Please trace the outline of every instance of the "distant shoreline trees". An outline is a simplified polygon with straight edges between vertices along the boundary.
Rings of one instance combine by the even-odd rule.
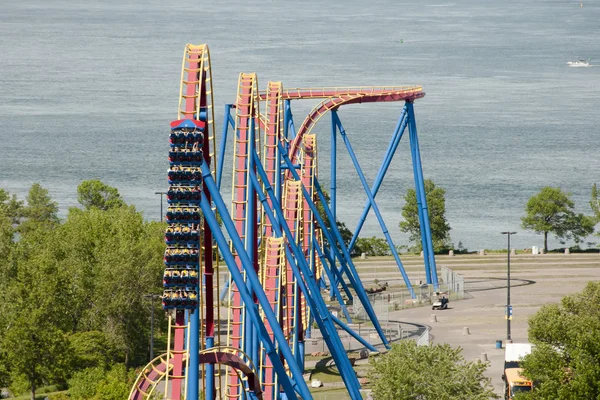
[[[548,252],[548,234],[553,233],[555,237],[562,241],[573,239],[576,243],[580,243],[583,239],[594,232],[594,227],[597,222],[596,218],[587,216],[581,213],[574,213],[574,204],[569,193],[563,192],[560,188],[548,187],[543,187],[539,193],[531,197],[527,203],[525,209],[525,216],[521,217],[523,229],[532,230],[536,233],[543,234],[544,240],[544,251]],[[595,193],[597,199],[597,192],[593,186],[592,193],[592,204],[593,202]]]
[[[445,192],[443,188],[436,186],[432,180],[427,179],[424,182],[429,219],[434,252],[441,252],[449,250],[453,247],[450,237],[450,233],[451,228],[446,219]],[[408,189],[404,198],[405,204],[402,210],[402,215],[404,219],[399,225],[401,231],[409,234],[409,240],[414,244],[414,248],[418,251],[422,251],[421,230],[416,193],[415,189]]]
[[[97,181],[85,181],[77,188],[82,208],[71,208],[65,220],[59,222],[57,205],[50,197],[47,190],[36,184],[31,187],[25,203],[0,188],[0,387],[9,387],[16,392],[30,390],[33,399],[37,388],[51,383],[64,387],[75,373],[90,369],[112,371],[119,362],[126,368],[143,364],[147,361],[150,307],[154,307],[160,316],[160,304],[149,304],[144,295],[149,292],[159,293],[162,289],[164,244],[164,223],[144,221],[143,216],[132,206],[127,206],[116,189]],[[120,387],[117,399],[127,395]],[[165,322],[159,317],[158,325]]]

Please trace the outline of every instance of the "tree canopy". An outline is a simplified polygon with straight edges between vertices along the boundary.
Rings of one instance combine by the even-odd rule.
[[[109,186],[98,180],[86,180],[79,185],[77,189],[79,203],[84,206],[84,209],[88,210],[92,208],[97,208],[101,210],[107,210],[111,208],[120,207],[124,206],[125,204],[116,188]]]
[[[368,377],[373,383],[373,396],[377,399],[411,400],[418,399],[457,400],[487,400],[491,398],[498,398],[494,393],[489,380],[483,374],[488,365],[479,361],[473,362],[464,361],[461,348],[453,348],[447,344],[439,344],[428,346],[417,346],[415,341],[405,340],[393,345],[391,350],[377,358],[373,358],[370,362],[373,368]]]
[[[600,399],[600,344],[598,340],[600,336],[600,282],[590,282],[581,293],[563,298],[560,303],[543,306],[529,321],[529,338],[536,346],[530,355],[526,356],[523,361],[524,375],[534,381],[534,390],[529,394],[518,397],[518,399],[551,399],[556,400],[579,399]]]
[[[554,236],[562,241],[572,239],[578,243],[593,232],[595,223],[593,219],[581,213],[578,214],[574,212],[574,203],[571,199],[568,193],[562,192],[560,188],[548,187],[543,187],[539,193],[531,197],[527,203],[525,209],[525,216],[522,217],[522,227],[544,235],[544,250],[548,252],[548,234],[553,232]]]
[[[433,181],[428,179],[424,181],[425,192],[428,210],[433,246],[435,252],[445,251],[452,246],[449,233],[451,228],[446,219],[445,212],[445,190],[435,185]],[[402,210],[403,221],[399,224],[401,231],[410,234],[409,239],[414,244],[414,248],[418,251],[422,250],[421,233],[421,228],[419,219],[417,198],[415,189],[408,189],[404,198],[405,204]]]
[[[149,326],[150,305],[160,309],[160,304],[149,305],[143,294],[161,291],[164,245],[164,224],[144,221],[141,214],[132,207],[116,206],[116,204],[126,205],[118,197],[100,207],[90,206],[84,210],[71,209],[66,219],[61,223],[56,216],[57,208],[45,189],[35,183],[29,192],[26,206],[5,191],[0,191],[0,367],[0,381],[16,388],[28,387],[34,394],[39,385],[54,384],[65,385],[74,372],[89,368],[106,369],[119,362],[127,366],[136,366],[146,361]]]

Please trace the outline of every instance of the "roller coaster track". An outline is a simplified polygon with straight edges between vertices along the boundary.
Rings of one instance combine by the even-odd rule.
[[[305,119],[302,124],[290,146],[289,153],[290,158],[294,163],[297,158],[297,154],[304,135],[309,134],[314,126],[321,118],[325,114],[342,106],[348,104],[374,102],[411,101],[424,97],[424,93],[421,86],[401,86],[397,87],[381,87],[333,88],[311,89],[288,89],[283,94],[283,99],[293,99],[322,98],[326,99],[316,105]]]
[[[270,236],[265,239],[265,255],[261,273],[262,277],[261,281],[270,304],[276,316],[281,316],[281,284],[286,265],[286,261],[284,247],[284,238],[277,238]],[[277,381],[271,360],[267,357],[265,349],[261,345],[260,366],[261,383],[263,381],[265,395],[267,399],[275,398],[277,386]],[[268,322],[264,316],[264,312],[261,308],[261,314],[265,323],[266,328],[270,338],[274,340],[273,328]]]
[[[222,346],[218,348],[206,349],[199,352],[199,361],[200,365],[215,364],[225,365],[231,368],[239,377],[243,391],[247,393],[252,392],[259,399],[263,399],[263,393],[259,379],[256,373],[256,369],[254,365],[245,353],[238,349]],[[138,376],[133,386],[128,398],[132,400],[147,400],[151,398],[160,382],[169,378],[167,372],[174,370],[174,364],[168,360],[173,360],[173,353],[166,353],[157,357],[148,364]],[[182,361],[187,362],[187,357]],[[168,364],[169,368],[165,368]]]
[[[202,222],[198,205],[202,190],[210,200],[210,195],[202,183],[200,165],[203,159],[215,174],[215,138],[212,78],[208,46],[186,44],[183,58],[177,119],[171,123],[169,162],[169,190],[167,194],[168,206],[166,218],[169,225],[165,232],[166,249],[164,259],[165,265],[163,307],[169,311],[168,347],[166,355],[152,360],[140,375],[130,395],[129,399],[145,399],[154,391],[158,381],[165,378],[165,399],[179,400],[187,389],[187,376],[190,345],[190,330],[186,318],[186,311],[197,310],[197,314],[204,324],[199,345],[204,346],[206,336],[214,337],[214,291],[212,278],[214,273],[212,235],[206,224]],[[200,291],[198,285],[201,260],[204,260],[204,282]]]
[[[313,202],[316,200],[314,185],[314,178],[317,172],[317,144],[315,135],[305,135],[303,142],[301,178],[303,186],[305,187],[312,198]],[[314,227],[315,225],[313,216],[307,200],[303,198],[302,215],[302,248],[306,258],[311,264],[310,266],[315,273],[315,267],[314,263],[316,258],[313,253],[312,241],[315,236]],[[302,326],[302,332],[307,331],[310,318],[309,310],[303,293],[300,293],[300,306]]]
[[[248,202],[251,201],[250,172],[251,160],[249,156],[258,147],[260,140],[258,117],[259,113],[258,88],[256,74],[247,74],[243,73],[239,75],[238,86],[238,93],[236,101],[235,139],[233,163],[232,202],[232,218],[239,236],[244,243],[247,250],[257,260],[257,235],[260,230],[256,227],[256,208],[250,210]],[[238,288],[234,285],[230,285],[230,298],[233,303],[229,308],[228,346],[239,349],[246,348],[244,332],[245,320],[245,306],[242,301]],[[230,370],[227,385],[227,398],[238,398],[241,391],[241,387],[237,374]],[[239,256],[236,252],[235,256],[237,267],[243,272]],[[255,221],[248,225],[247,217],[248,213],[252,213]],[[249,231],[253,232],[253,241],[249,240],[248,235]],[[258,270],[258,261],[254,267]],[[255,143],[251,143],[254,139]]]
[[[287,237],[287,241],[293,241],[298,242],[298,229],[300,224],[302,201],[301,181],[290,180],[286,180],[284,184],[284,193],[283,197],[284,203],[282,206],[284,214],[285,220],[290,230],[292,237]],[[296,298],[295,294],[298,289],[296,279],[288,262],[286,269],[286,279],[284,287],[283,285],[284,292],[283,296],[285,300],[283,308],[283,331],[291,345],[294,341],[294,311],[297,310],[295,302]]]
[[[263,162],[268,184],[272,187],[277,187],[280,178],[278,165],[279,161],[279,152],[278,145],[282,138],[283,120],[283,106],[281,98],[283,87],[281,82],[268,82],[265,112],[261,119],[261,126],[264,130],[264,143]],[[276,316],[281,316],[281,286],[285,279],[286,262],[283,238],[275,238],[272,225],[263,209],[261,220],[264,226],[264,240],[262,244],[265,256],[265,261],[261,266],[262,286]],[[266,355],[265,348],[261,344],[260,357],[260,372],[266,398],[270,399],[277,397],[277,378],[271,360]],[[266,320],[265,324],[270,338],[274,341],[273,328]],[[267,198],[267,207],[272,208],[271,198]],[[264,310],[260,310],[264,317]]]

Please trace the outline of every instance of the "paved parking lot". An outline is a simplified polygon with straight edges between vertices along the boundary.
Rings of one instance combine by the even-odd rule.
[[[500,394],[502,390],[502,368],[504,353],[503,349],[496,349],[496,340],[506,340],[506,321],[504,317],[504,307],[506,303],[506,255],[473,256],[468,255],[454,257],[442,256],[436,258],[438,266],[444,265],[461,274],[465,279],[465,286],[470,298],[464,300],[451,302],[450,309],[432,311],[430,307],[413,308],[390,313],[390,319],[427,324],[431,329],[434,343],[447,343],[453,346],[462,346],[465,359],[470,360],[486,357],[491,362],[486,374],[490,377],[496,392]],[[544,255],[519,255],[511,257],[511,301],[514,315],[511,325],[513,342],[527,342],[528,317],[538,311],[542,305],[559,302],[562,297],[581,291],[588,281],[600,279],[600,254],[548,254]],[[373,261],[358,263],[361,276],[367,277],[370,273],[381,281],[391,278],[396,278],[399,273],[392,273],[395,266],[391,261]],[[412,279],[416,279],[418,264],[423,262],[417,257],[403,259]],[[438,322],[432,322],[432,315],[436,316]],[[467,327],[470,334],[464,335]]]

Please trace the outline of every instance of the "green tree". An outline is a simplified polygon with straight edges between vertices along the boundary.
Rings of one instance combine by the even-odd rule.
[[[85,207],[83,208],[87,210],[93,208],[97,208],[103,210],[107,210],[112,208],[125,206],[125,204],[116,188],[109,186],[98,180],[85,180],[77,187],[78,197],[78,202]]]
[[[535,388],[530,394],[519,397],[519,399],[551,399],[555,400],[580,399],[600,399],[600,344],[598,340],[600,333],[600,282],[589,282],[581,293],[564,297],[559,304],[545,305],[533,316],[529,319],[529,340],[536,345],[531,354],[525,357],[523,363],[524,375],[535,382]]]
[[[23,206],[23,202],[18,200],[14,193],[11,197],[10,193],[3,189],[0,189],[0,214],[5,216],[11,219],[11,223],[14,225],[18,224],[22,215]]]
[[[59,222],[58,215],[58,204],[52,200],[49,195],[48,190],[43,188],[40,184],[34,183],[30,189],[27,198],[27,204],[23,209],[22,215],[26,219],[19,225],[19,232],[24,233],[30,230],[39,228],[50,229],[56,226]]]
[[[445,212],[445,189],[435,185],[433,181],[428,179],[424,181],[426,199],[427,203],[433,247],[435,252],[441,252],[446,250],[452,246],[449,233],[451,228],[446,219]],[[414,243],[416,251],[422,251],[421,230],[416,193],[415,189],[408,189],[404,198],[405,204],[402,210],[402,215],[404,219],[399,225],[402,232],[409,233],[409,240]]]
[[[116,356],[110,346],[108,339],[104,333],[99,331],[86,331],[72,334],[69,338],[70,350],[73,357],[74,369],[79,370],[98,367],[105,368],[116,361]]]
[[[65,382],[71,361],[68,349],[68,342],[61,329],[61,314],[58,307],[61,290],[61,283],[57,273],[57,266],[48,255],[47,248],[43,243],[44,237],[49,236],[39,231],[33,231],[32,233],[22,237],[15,250],[15,270],[8,283],[4,285],[3,290],[0,294],[0,304],[2,304],[2,319],[3,329],[0,333],[0,363],[6,364],[12,382],[25,380],[34,400],[37,388],[41,385]],[[32,253],[33,248],[37,249]]]
[[[88,210],[71,209],[65,222],[50,229],[29,229],[14,243],[5,264],[0,263],[0,357],[0,379],[8,375],[11,385],[24,381],[33,392],[42,384],[64,383],[72,374],[74,369],[98,366],[102,368],[115,361],[138,365],[146,361],[147,342],[149,335],[149,310],[143,294],[160,290],[163,270],[162,259],[165,246],[163,236],[164,224],[144,221],[141,214],[132,207],[116,207],[105,210],[93,207]],[[159,318],[158,323],[165,323]]]
[[[86,369],[75,374],[69,382],[69,388],[70,398],[74,400],[86,400],[90,399],[99,400],[121,400],[127,398],[131,387],[134,381],[135,376],[133,371],[128,371],[123,364],[115,364],[109,370],[99,367]]]
[[[353,236],[353,234],[350,230],[345,224],[346,223],[336,220],[336,225],[344,242],[345,245],[348,246]],[[319,200],[316,204],[320,217],[322,218],[328,230],[330,227],[330,221],[327,217],[323,204]],[[331,201],[328,192],[323,191],[324,196],[327,202]],[[355,252],[352,253],[355,254]]]
[[[370,256],[387,256],[391,254],[390,247],[385,238],[379,238],[374,236],[369,238],[359,238],[356,244],[356,248],[360,249],[360,253],[365,253]]]
[[[598,190],[596,184],[593,184],[591,194],[590,206],[593,212],[593,215],[595,224],[600,223],[600,198]]]
[[[522,227],[544,235],[544,250],[548,252],[548,234],[553,233],[556,238],[563,240],[573,239],[577,243],[594,231],[594,223],[593,219],[582,214],[576,214],[573,210],[575,206],[568,193],[562,192],[560,188],[544,187],[540,192],[529,199],[525,208],[526,215],[522,219]]]
[[[438,344],[430,346],[417,346],[416,342],[406,340],[392,345],[392,349],[378,358],[373,358],[370,362],[373,368],[368,377],[373,383],[373,394],[376,399],[410,400],[419,399],[458,400],[487,400],[491,398],[498,398],[491,387],[490,380],[483,375],[488,365],[481,362],[468,362],[463,358],[461,348],[453,348],[447,344]]]

